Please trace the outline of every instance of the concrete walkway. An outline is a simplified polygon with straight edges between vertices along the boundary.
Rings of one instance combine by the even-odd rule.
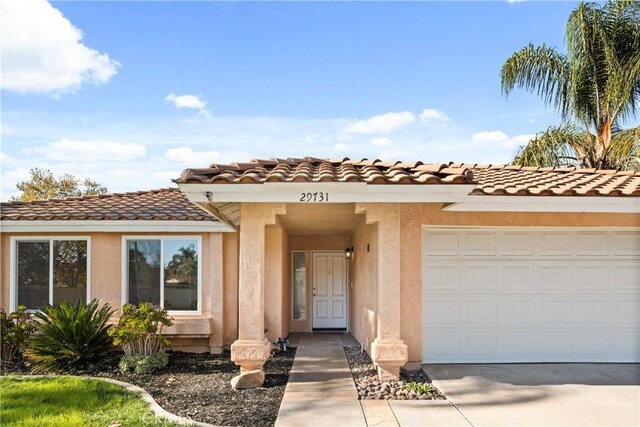
[[[357,392],[343,348],[343,341],[340,336],[304,335],[299,337],[297,352],[276,422],[276,427],[323,426],[365,426],[396,427],[400,425],[407,426],[470,426],[453,405],[447,401],[400,401],[358,400]]]

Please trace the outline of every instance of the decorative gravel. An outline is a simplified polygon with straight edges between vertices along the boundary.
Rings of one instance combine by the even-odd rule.
[[[400,400],[444,400],[445,398],[431,383],[427,375],[421,370],[412,371],[401,368],[400,376],[400,380],[394,381],[381,382],[378,377],[377,372],[369,356],[366,352],[361,352],[360,347],[354,346],[345,346],[344,348],[355,383],[358,391],[359,399],[368,399],[387,400],[391,399]],[[405,389],[406,385],[413,382],[431,384],[430,392],[421,394]]]
[[[116,367],[97,373],[87,373],[87,375],[108,377],[134,384],[146,390],[166,410],[179,416],[214,425],[233,426],[273,426],[276,419],[295,354],[295,349],[290,349],[285,352],[276,353],[269,358],[264,367],[266,375],[264,385],[260,388],[234,391],[230,385],[230,380],[239,373],[239,368],[232,362],[228,351],[218,355],[169,352],[169,363],[167,367],[147,375],[121,374]],[[27,369],[22,365],[16,365],[9,369],[3,369],[4,373],[27,373]]]

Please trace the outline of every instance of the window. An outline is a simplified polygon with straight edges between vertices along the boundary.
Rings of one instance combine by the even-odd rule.
[[[307,320],[307,284],[306,261],[306,252],[300,251],[294,251],[292,254],[292,297],[293,307],[292,320]]]
[[[173,312],[198,313],[201,309],[200,287],[201,275],[200,263],[201,241],[200,237],[128,237],[124,239],[125,263],[124,282],[127,288],[123,294],[125,303],[138,304],[142,302],[149,302]]]
[[[23,305],[30,309],[37,309],[48,303],[55,304],[66,302],[87,301],[89,297],[90,269],[88,260],[89,246],[89,238],[79,237],[67,238],[40,238],[18,239],[14,241],[15,256],[14,261],[15,274],[13,276],[15,285],[11,287],[16,291],[14,298],[15,305]]]

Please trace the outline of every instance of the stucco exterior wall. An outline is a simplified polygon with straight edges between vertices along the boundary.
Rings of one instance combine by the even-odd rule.
[[[376,336],[376,329],[377,283],[377,230],[375,225],[366,225],[364,216],[359,214],[353,237],[353,245],[354,249],[353,258],[349,261],[350,273],[350,305],[349,330],[359,343],[364,344],[367,350],[371,355],[371,345]]]
[[[286,307],[287,317],[289,321],[290,332],[308,332],[312,330],[312,252],[317,251],[343,251],[348,247],[352,246],[352,235],[320,235],[316,236],[302,235],[290,235],[289,240],[288,259],[286,280],[287,286],[287,299],[288,303]],[[292,280],[291,273],[291,253],[294,251],[302,251],[306,252],[306,264],[307,286],[306,290],[307,302],[307,318],[304,320],[292,320],[291,295],[291,286]]]
[[[285,338],[288,334],[288,319],[286,307],[287,277],[287,273],[285,269],[287,264],[288,240],[288,234],[286,230],[279,222],[276,226],[266,228],[265,233],[265,302],[265,328],[267,331],[266,335],[269,341],[273,342],[280,337]]]
[[[179,235],[202,237],[202,252],[200,258],[202,265],[201,304],[203,312],[199,315],[174,315],[174,326],[165,329],[165,334],[174,340],[174,348],[189,351],[212,351],[217,352],[223,349],[224,326],[223,245],[223,233],[180,233]],[[10,234],[3,233],[1,239],[0,305],[5,310],[10,310],[10,265],[11,237],[43,236],[47,237],[64,236],[89,236],[91,241],[91,298],[98,298],[101,302],[108,303],[117,310],[122,305],[122,250],[122,236],[127,235],[151,235],[155,236],[175,235],[171,233],[29,233]],[[116,312],[114,321],[120,313]]]
[[[424,203],[421,207],[422,225],[475,226],[547,226],[552,227],[556,226],[569,227],[600,227],[604,226],[617,227],[640,227],[640,215],[636,214],[584,213],[559,213],[537,212],[450,212],[441,210],[442,204]]]
[[[239,248],[238,233],[223,233],[223,243],[224,279],[224,343],[226,346],[232,344],[238,337],[238,262]]]

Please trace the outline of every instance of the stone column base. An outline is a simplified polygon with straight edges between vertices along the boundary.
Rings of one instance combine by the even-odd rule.
[[[262,340],[236,340],[231,346],[231,359],[235,364],[240,366],[241,373],[257,370],[262,370],[265,361],[269,358],[270,352],[270,343],[266,338]]]
[[[378,375],[381,381],[389,381],[399,379],[400,369],[408,360],[408,346],[400,339],[384,339],[376,338],[372,344],[372,359],[376,366],[378,371]]]

